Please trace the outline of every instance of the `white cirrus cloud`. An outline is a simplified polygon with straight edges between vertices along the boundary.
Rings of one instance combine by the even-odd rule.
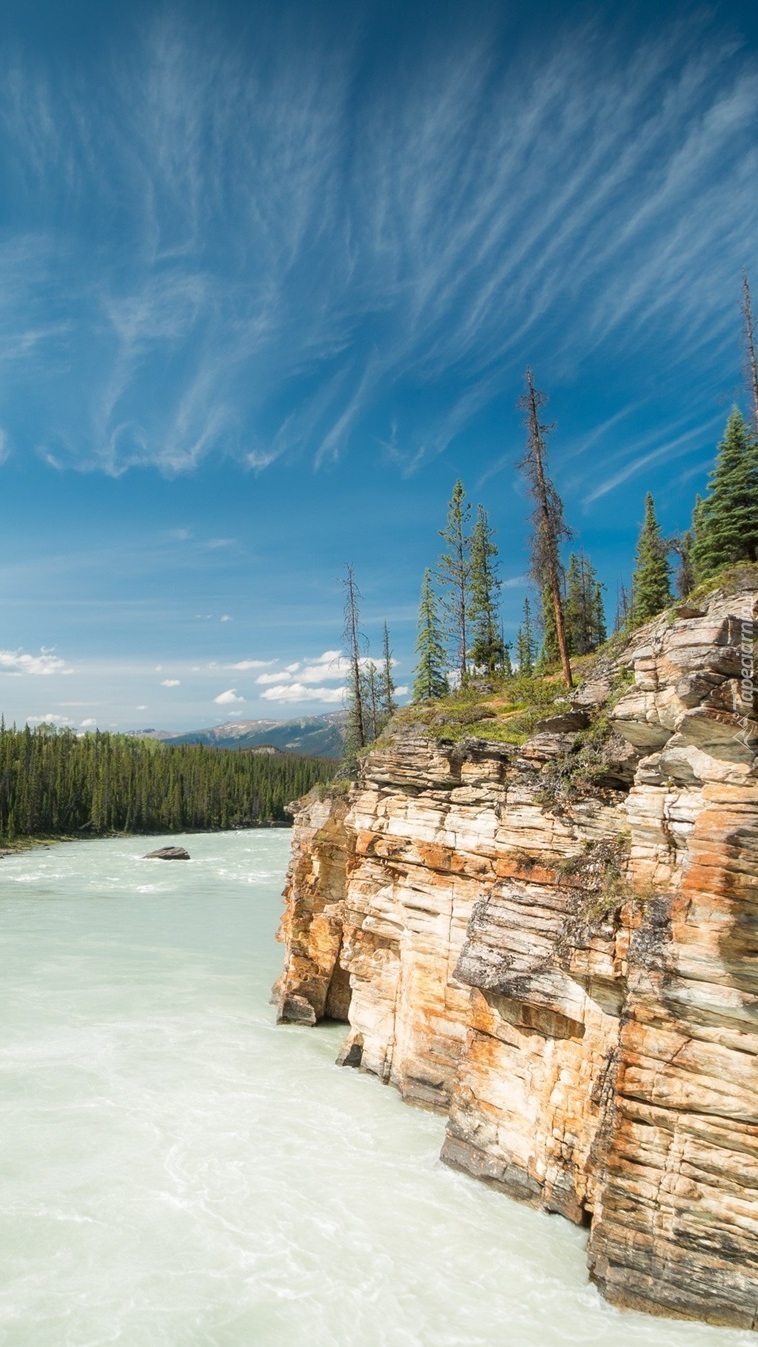
[[[267,660],[244,659],[240,661],[222,666],[228,669],[238,671],[247,671],[258,668],[264,668],[269,666],[275,661]]]
[[[350,662],[337,654],[327,665],[323,660],[305,664],[299,672],[298,677],[304,684],[318,684],[325,680],[342,680],[349,674],[351,667]],[[360,664],[365,666],[373,661],[361,659]]]
[[[222,614],[219,620],[223,623],[230,622],[233,620],[232,615],[227,614]]]
[[[42,647],[38,655],[31,655],[19,650],[13,651],[0,651],[0,673],[15,675],[51,676],[58,674],[70,674],[75,671],[60,657],[54,654],[52,649]]]
[[[337,688],[320,687],[298,683],[285,683],[266,688],[261,694],[262,699],[278,702],[291,702],[314,701],[331,704],[341,704],[344,696],[343,687]]]
[[[215,704],[222,705],[230,705],[244,702],[244,697],[238,695],[236,689],[232,688],[225,691],[214,698]]]
[[[633,44],[600,16],[552,25],[534,45],[498,41],[491,5],[451,41],[419,42],[413,80],[405,77],[410,49],[400,46],[375,80],[357,78],[366,57],[356,30],[339,37],[315,24],[306,43],[279,44],[286,30],[265,21],[250,52],[162,9],[99,74],[79,82],[29,54],[3,51],[0,110],[8,191],[18,182],[30,219],[57,221],[60,182],[65,180],[71,228],[27,231],[3,246],[5,324],[0,325],[0,356],[32,389],[33,435],[51,465],[84,464],[115,475],[149,463],[169,474],[190,470],[219,448],[259,471],[286,454],[311,453],[322,463],[334,460],[367,431],[383,431],[395,462],[410,471],[441,450],[520,376],[525,352],[536,347],[564,380],[597,350],[638,388],[666,363],[687,367],[681,394],[725,387],[734,377],[735,277],[754,253],[758,94],[754,51],[711,4],[643,26]],[[77,221],[93,219],[104,203],[120,203],[124,236],[93,251]],[[80,386],[70,370],[87,370]],[[283,407],[278,427],[269,409]]]
[[[319,656],[302,661],[310,665],[330,666],[342,658],[341,650],[327,650]]]
[[[172,687],[180,686],[180,680],[176,679],[169,679],[171,678],[162,680],[161,685],[163,687],[171,688]]]
[[[316,657],[309,657],[286,666],[283,670],[264,673],[258,676],[255,681],[259,685],[298,684],[319,686],[325,682],[338,681],[343,682],[351,670],[351,663],[337,650],[329,650]],[[377,661],[369,657],[361,657],[360,662],[361,669],[367,669],[372,665],[378,669]],[[392,659],[393,666],[398,662]]]
[[[317,660],[306,664],[301,669],[298,675],[301,682],[308,684],[317,684],[323,681],[343,680],[350,674],[352,666],[350,661],[337,652],[327,652]],[[362,656],[359,660],[360,669],[367,670],[372,666],[379,669],[379,660],[368,656]],[[392,665],[396,664],[397,660],[392,660]]]

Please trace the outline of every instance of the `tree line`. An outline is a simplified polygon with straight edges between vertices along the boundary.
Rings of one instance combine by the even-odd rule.
[[[334,763],[327,759],[293,755],[225,750],[196,745],[170,746],[157,741],[98,731],[82,735],[44,725],[34,729],[9,729],[0,721],[0,837],[8,841],[22,837],[129,834],[230,829],[286,820],[285,805],[334,775]]]
[[[572,658],[593,652],[607,640],[604,589],[591,562],[582,550],[572,551],[564,564],[564,551],[574,535],[565,518],[563,503],[549,472],[548,440],[552,428],[541,419],[547,400],[527,368],[524,394],[519,400],[526,432],[526,451],[519,465],[532,505],[530,536],[530,576],[537,603],[526,597],[514,643],[505,639],[499,601],[499,554],[486,509],[480,503],[473,514],[462,481],[455,482],[441,536],[444,546],[435,566],[425,570],[421,586],[412,695],[416,703],[437,699],[475,679],[506,678],[559,669],[568,688],[573,685]],[[658,522],[653,495],[646,496],[630,591],[620,585],[614,630],[633,629],[665,610],[677,596],[684,597],[727,567],[758,560],[758,363],[750,288],[744,274],[741,305],[750,420],[735,405],[729,414],[704,496],[696,498],[690,529],[666,539]],[[394,711],[394,689],[388,631],[384,626],[384,660],[376,666],[362,647],[358,610],[359,596],[352,569],[347,567],[345,641],[351,672],[348,701],[351,754],[373,740]]]

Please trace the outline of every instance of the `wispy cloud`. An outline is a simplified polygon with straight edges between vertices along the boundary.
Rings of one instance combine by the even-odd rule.
[[[639,453],[639,445],[628,454],[626,464],[596,485],[586,496],[586,502],[590,503],[606,495],[620,485],[637,475],[645,468],[657,462],[664,461],[669,462],[689,452],[693,446],[701,448],[705,439],[724,419],[720,411],[716,416],[709,418],[704,424],[696,426],[673,438],[664,437],[662,444],[660,434],[651,437],[657,446],[644,453]]]
[[[266,688],[260,695],[264,700],[283,703],[296,703],[311,701],[323,704],[342,704],[344,700],[344,690],[340,688],[321,687],[294,682],[287,684],[281,684]]]
[[[26,722],[31,725],[40,724],[50,724],[61,727],[71,726],[74,723],[67,717],[57,713],[50,712],[43,715],[30,716],[26,717]]]
[[[526,360],[539,360],[552,379],[576,380],[590,364],[640,361],[648,381],[663,363],[693,389],[720,384],[732,358],[739,268],[756,259],[758,72],[750,55],[711,30],[707,14],[653,27],[633,45],[595,23],[568,18],[532,46],[513,46],[484,18],[454,41],[427,45],[408,78],[406,51],[386,57],[381,79],[355,79],[364,53],[357,40],[313,23],[307,44],[292,40],[284,17],[261,23],[255,50],[237,52],[221,31],[175,17],[156,18],[85,87],[62,69],[6,56],[0,68],[0,168],[23,225],[0,249],[6,285],[0,300],[0,361],[14,361],[14,385],[2,413],[14,445],[32,446],[49,465],[121,472],[150,464],[169,474],[192,471],[211,454],[230,456],[259,472],[283,457],[306,454],[325,470],[347,452],[385,454],[410,473],[444,450],[505,393],[512,400]],[[66,233],[40,229],[39,222],[66,218]],[[625,412],[606,416],[604,433],[617,428]]]
[[[261,686],[287,684],[300,689],[304,686],[338,682],[343,686],[352,668],[351,662],[336,650],[328,650],[318,657],[294,662],[279,670],[269,672],[258,675],[255,680],[256,684]],[[360,657],[359,664],[364,670],[377,663],[370,657]],[[263,693],[262,696],[267,697],[269,693]]]

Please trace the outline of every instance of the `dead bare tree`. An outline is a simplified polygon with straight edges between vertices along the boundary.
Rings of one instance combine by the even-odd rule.
[[[752,403],[752,415],[754,431],[758,436],[758,361],[756,353],[755,332],[750,290],[747,272],[743,270],[742,281],[742,288],[743,296],[741,306],[744,324],[744,338],[749,390]]]
[[[547,396],[535,388],[532,370],[528,367],[525,374],[526,392],[519,400],[519,408],[524,411],[527,434],[527,451],[518,466],[524,472],[534,504],[531,545],[531,573],[539,592],[548,591],[551,595],[555,617],[556,634],[562,669],[567,688],[574,686],[566,636],[562,588],[563,571],[560,555],[561,542],[571,537],[571,531],[565,522],[562,501],[548,474],[546,438],[553,427],[540,422],[539,412],[547,404]]]

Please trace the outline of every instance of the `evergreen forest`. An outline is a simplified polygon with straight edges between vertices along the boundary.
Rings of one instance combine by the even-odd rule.
[[[217,749],[204,746],[172,746],[153,740],[101,732],[80,735],[48,726],[19,730],[0,727],[0,838],[7,842],[22,838],[152,833],[230,829],[288,821],[285,805],[334,775],[334,763],[327,759],[286,754]]]

